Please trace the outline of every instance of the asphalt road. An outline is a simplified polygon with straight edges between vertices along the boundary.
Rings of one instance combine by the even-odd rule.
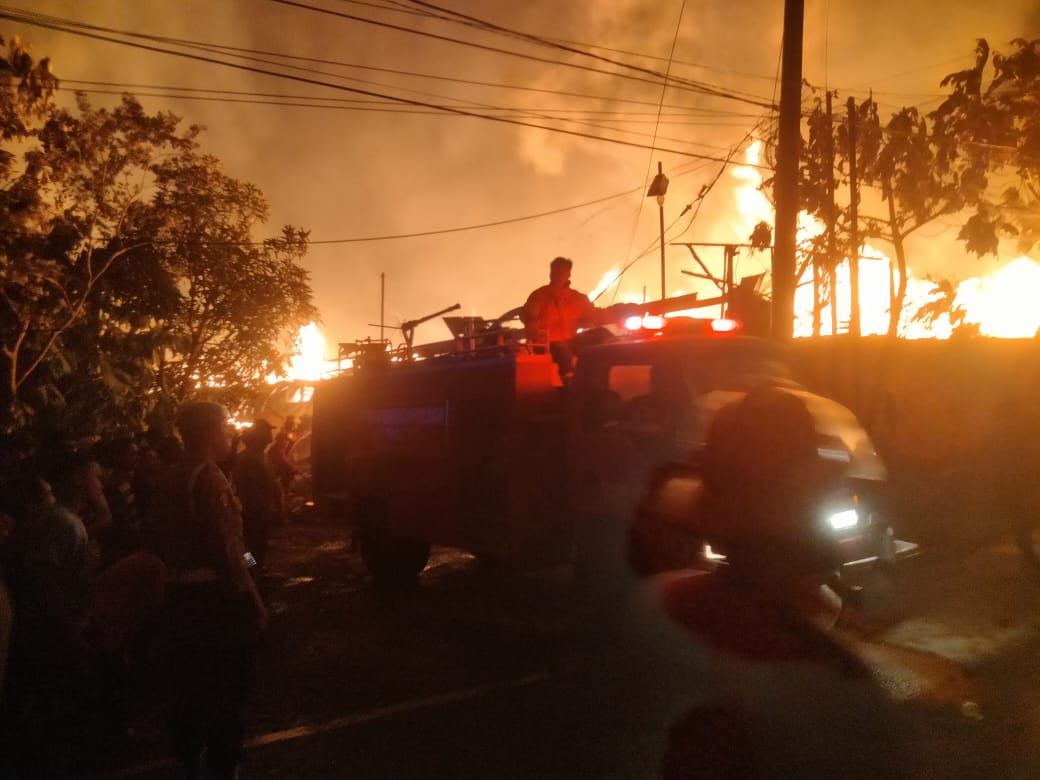
[[[332,525],[300,525],[277,530],[263,583],[273,614],[249,725],[250,740],[244,776],[262,778],[652,777],[658,774],[668,730],[706,679],[702,653],[653,609],[652,587],[642,590],[607,623],[590,620],[589,606],[564,570],[525,575],[491,567],[454,551],[437,550],[418,591],[395,594],[373,591],[343,529]],[[915,777],[1040,777],[1040,647],[1037,620],[1040,592],[1023,578],[1013,546],[994,539],[985,547],[926,552],[898,570],[887,609],[855,613],[837,631],[870,666],[902,718]],[[151,675],[142,674],[134,714],[134,732],[114,754],[108,777],[176,777],[164,751],[161,710],[164,694]]]

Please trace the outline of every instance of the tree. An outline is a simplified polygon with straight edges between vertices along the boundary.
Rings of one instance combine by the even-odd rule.
[[[24,153],[24,168],[8,190],[19,195],[20,212],[6,214],[11,231],[3,239],[4,264],[2,270],[4,390],[10,405],[17,409],[32,395],[32,406],[47,405],[62,397],[58,385],[63,377],[98,368],[85,363],[83,352],[70,348],[67,339],[86,318],[99,315],[95,305],[104,279],[115,266],[132,262],[132,253],[146,245],[145,241],[130,242],[126,229],[133,213],[144,207],[152,166],[166,153],[194,148],[198,128],[178,133],[178,118],[169,113],[147,116],[137,101],[127,96],[116,109],[94,109],[79,95],[77,113],[54,109],[34,137],[36,143]]]
[[[1026,253],[1040,241],[1040,39],[1012,41],[1013,52],[1006,56],[991,52],[985,39],[977,42],[975,67],[948,75],[941,83],[953,92],[932,114],[941,172],[959,184],[973,212],[958,234],[968,250],[978,255],[995,254],[1001,237],[1018,237],[1018,252]],[[992,77],[986,84],[987,66],[992,63]]]
[[[251,231],[267,219],[267,205],[259,189],[223,174],[218,161],[199,152],[200,127],[181,128],[181,119],[166,111],[151,115],[129,94],[113,109],[96,109],[80,94],[73,110],[58,110],[48,101],[57,84],[45,59],[36,64],[15,40],[6,59],[0,59],[0,122],[0,372],[1,427],[10,428],[60,416],[78,421],[83,431],[94,426],[140,428],[149,411],[203,391],[237,401],[283,364],[299,326],[315,318],[306,271],[298,264],[307,251],[307,232],[289,226],[276,238],[254,243]]]
[[[11,141],[23,141],[34,133],[34,121],[42,120],[49,110],[51,97],[58,86],[58,79],[51,73],[50,62],[47,58],[36,62],[18,38],[14,37],[7,46],[7,57],[0,57],[0,138],[5,144]],[[0,180],[7,182],[11,174],[11,167],[16,155],[4,147],[0,152]],[[0,36],[0,48],[6,44]]]
[[[1012,56],[993,55],[994,76],[986,87],[985,75],[991,52],[985,41],[978,42],[975,67],[948,76],[940,83],[953,91],[936,111],[923,115],[914,107],[900,109],[882,126],[876,102],[871,97],[856,104],[854,113],[832,119],[819,99],[807,118],[808,139],[802,164],[802,208],[829,227],[828,237],[808,245],[808,258],[830,282],[818,287],[833,299],[834,269],[852,248],[853,227],[860,239],[882,241],[892,246],[898,268],[898,286],[891,297],[889,335],[895,336],[902,317],[908,271],[908,237],[940,217],[968,213],[958,237],[973,254],[995,253],[1001,235],[1017,235],[1023,253],[1040,239],[1040,41],[1018,41]],[[882,208],[884,216],[864,216],[851,223],[851,191],[845,207],[835,205],[834,191],[849,186],[850,125],[856,123],[856,165],[862,187],[870,190],[873,204]],[[929,313],[948,298],[937,288]],[[818,291],[816,309],[824,303]],[[813,327],[818,333],[818,316]]]
[[[180,296],[175,311],[158,323],[165,336],[159,361],[159,387],[181,401],[205,389],[236,405],[264,382],[267,375],[282,368],[292,342],[285,337],[316,318],[307,274],[298,263],[307,253],[308,232],[287,225],[279,237],[256,244],[251,239],[252,227],[267,220],[267,203],[257,188],[224,175],[216,158],[184,154],[156,168],[155,212],[161,223],[156,232],[157,248],[180,282]]]

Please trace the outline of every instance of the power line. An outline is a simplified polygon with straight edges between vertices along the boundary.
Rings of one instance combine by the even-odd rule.
[[[555,44],[562,44],[597,51],[601,51],[664,62],[667,58],[646,53],[605,46],[571,39],[540,36],[542,38]],[[405,7],[404,3],[392,1],[393,7],[361,0],[339,0],[342,2],[375,8],[388,11],[439,20],[461,23],[463,21],[426,10]],[[773,76],[752,73],[674,58],[673,64],[731,75],[768,81],[773,81]],[[488,29],[479,25],[470,23],[466,25],[475,29]]]
[[[412,4],[436,10],[477,24],[486,29],[540,45],[589,58],[664,80],[665,84],[670,85],[673,81],[709,95],[744,102],[761,108],[776,109],[774,105],[765,102],[757,96],[743,96],[734,91],[727,92],[716,86],[688,79],[675,79],[668,74],[594,53],[538,36],[518,31],[421,0],[409,0]],[[294,0],[271,0],[278,3],[295,4]]]
[[[129,93],[125,90],[78,87],[75,92],[102,95],[122,95],[131,94],[136,97],[158,98],[229,104],[360,112],[365,113],[385,113],[418,116],[445,116],[441,110],[425,110],[402,107],[388,106],[385,101],[343,101],[339,103],[322,103],[306,102],[308,98],[293,98],[286,100],[262,99],[246,97],[218,96],[139,91]],[[677,119],[664,121],[660,124],[690,127],[741,127],[743,122],[709,122]],[[614,117],[601,117],[596,121],[639,125],[653,123],[653,119]],[[724,149],[728,147],[686,140],[682,141],[700,147]],[[567,117],[548,117],[562,121],[581,122],[581,118]],[[647,135],[636,131],[620,129],[621,132],[637,135]],[[62,83],[92,83],[65,79]],[[502,111],[514,111],[503,107]]]
[[[358,243],[413,238],[464,232],[532,220],[576,210],[625,197],[643,191],[643,185],[589,201],[534,214],[466,226],[429,230],[410,233],[341,239],[317,240],[308,243],[315,245]],[[696,172],[709,164],[703,163],[693,164],[686,170],[675,174],[677,178]]]
[[[255,73],[387,100],[393,102],[502,123],[537,129],[634,148],[649,149],[647,145],[621,139],[562,128],[548,126],[509,117],[489,115],[456,107],[415,100],[304,77],[222,60],[216,58],[187,53],[133,41],[122,40],[98,33],[76,28],[84,26],[74,22],[72,27],[47,21],[35,15],[0,8],[0,18],[66,33],[155,52]],[[660,151],[686,157],[716,161],[723,158],[682,150],[661,148]],[[122,34],[119,30],[113,33]]]
[[[292,0],[269,0],[274,3],[367,24],[473,48],[494,53],[507,55],[542,63],[579,69],[588,72],[647,83],[659,83],[650,79],[601,69],[560,60],[553,60],[525,53],[500,48],[408,27],[310,5]]]
[[[332,245],[396,240],[459,233],[533,220],[556,215],[629,196],[644,189],[641,185],[625,191],[587,201],[537,213],[476,224],[405,233],[333,239],[308,240],[308,245]],[[269,240],[253,241],[186,241],[173,239],[161,240],[152,239],[150,243],[163,245],[262,246],[267,244]],[[688,170],[677,172],[676,177],[684,176],[706,167],[707,162],[689,164]],[[15,234],[15,237],[43,237],[47,234]]]
[[[696,206],[685,228],[676,236],[672,237],[673,241],[687,232],[696,220],[702,205],[706,197],[718,182],[736,154],[746,141],[753,137],[754,127],[736,144],[731,148],[726,160],[709,183],[703,186],[695,199]],[[615,289],[612,297],[612,303],[615,299],[620,288],[620,282],[625,273],[633,267],[636,262],[650,254],[657,246],[661,239],[656,238],[640,253],[622,267],[614,281],[607,287],[600,291],[600,295],[613,285]],[[692,203],[678,215],[666,228],[666,233],[690,210]]]
[[[330,64],[340,64],[349,67],[363,67],[375,69],[371,66],[362,66],[346,63],[336,63],[326,60],[298,57],[281,53],[267,53],[249,49],[210,44],[163,36],[152,35],[85,23],[69,19],[9,8],[3,9],[13,14],[22,14],[21,21],[39,26],[47,26],[43,22],[88,30],[98,33],[109,33],[149,41],[204,49],[211,52],[215,49],[262,54],[286,58],[310,60]],[[402,31],[484,49],[494,52],[561,66],[575,68],[610,76],[656,84],[660,82],[611,71],[607,71],[560,60],[551,60],[458,39],[442,36],[411,28],[310,6],[300,3],[291,3],[287,0],[271,0],[277,3],[281,2],[306,9]],[[673,87],[703,94],[704,90],[696,85],[673,84]],[[37,21],[27,21],[31,17]]]
[[[612,102],[639,105],[656,106],[658,102],[593,94],[586,92],[573,92],[469,79],[348,62],[240,47],[217,44],[208,44],[203,42],[163,36],[142,36],[148,39],[170,44],[201,48],[208,51],[215,50],[237,54],[241,53],[268,56],[332,66],[350,68],[434,80],[499,89],[523,91],[605,102]],[[736,117],[755,118],[759,114],[733,112],[715,108],[687,106],[676,104],[665,104],[665,108],[673,108],[708,114],[717,114]],[[349,2],[354,0],[343,0]]]
[[[370,242],[423,237],[453,233],[464,232],[532,220],[555,215],[624,197],[641,191],[641,186],[622,192],[573,205],[539,213],[478,224],[456,227],[406,233],[343,239],[334,239],[309,242],[313,244],[340,244]]]
[[[386,28],[487,51],[549,64],[572,68],[614,77],[656,84],[664,77],[657,72],[629,64],[604,58],[574,49],[574,53],[592,57],[643,74],[639,76],[613,71],[609,71],[563,60],[554,60],[447,36],[315,6],[293,0],[269,0],[274,3]],[[719,88],[687,80],[673,79],[673,86],[708,95],[747,103],[757,107],[775,110],[775,106],[764,103],[760,100],[727,93]],[[569,49],[531,36],[532,41],[555,48]]]
[[[773,80],[772,76],[751,73],[713,66],[701,63],[692,62],[679,59],[675,59],[672,64],[688,67],[702,69],[724,74],[769,81]],[[634,52],[629,50],[607,47],[578,41],[563,39],[548,39],[575,46],[596,50],[605,51],[659,61],[665,61],[666,58],[641,52]]]
[[[488,111],[518,113],[522,116],[549,121],[563,121],[594,129],[605,130],[615,129],[592,122],[563,117],[548,116],[539,110],[514,109],[423,91],[409,89],[404,87],[345,76],[338,77],[366,84],[396,89],[426,97],[432,97],[447,101],[452,100]],[[286,65],[261,58],[244,55],[237,55],[244,59],[265,64],[289,68],[319,75],[337,77],[336,74],[298,66]],[[664,140],[709,148],[726,149],[716,145],[693,142],[678,138],[666,137]],[[206,44],[181,44],[193,48],[212,53],[212,49]],[[631,130],[619,129],[619,132],[635,136],[650,137],[649,134]]]
[[[681,25],[682,17],[685,10],[685,0],[682,0],[670,50],[669,60],[667,64],[665,74],[666,82],[661,88],[661,94],[658,107],[652,146],[656,146],[660,122],[661,113],[667,88],[667,80],[671,70],[671,57],[674,53]],[[634,239],[645,200],[641,199],[633,222],[628,250],[630,253]],[[664,288],[665,266],[663,236],[664,232],[663,223],[663,208],[661,214],[661,256],[662,298],[666,295]],[[653,163],[653,149],[648,156],[647,167],[644,176],[644,187],[649,181]],[[619,280],[624,271],[618,274]],[[659,162],[659,171],[661,170]]]

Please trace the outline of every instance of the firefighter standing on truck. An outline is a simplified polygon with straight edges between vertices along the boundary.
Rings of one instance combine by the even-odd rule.
[[[547,347],[558,367],[561,377],[565,381],[572,375],[574,366],[574,346],[572,341],[578,332],[579,328],[602,324],[603,312],[596,307],[586,295],[571,288],[570,280],[573,263],[569,258],[555,257],[550,264],[550,283],[535,289],[528,297],[520,315],[526,329],[528,342],[533,345]]]
[[[188,402],[178,410],[177,425],[185,446],[185,458],[166,475],[158,525],[160,551],[171,572],[166,628],[168,637],[169,668],[174,701],[169,724],[175,753],[187,778],[213,777],[234,778],[241,758],[244,733],[242,711],[251,685],[258,632],[266,627],[267,612],[250,573],[239,506],[228,481],[216,464],[228,456],[230,445],[226,411],[218,403]]]
[[[530,341],[550,344],[571,339],[576,335],[580,326],[590,324],[596,320],[596,308],[586,295],[571,288],[570,278],[573,264],[569,258],[555,257],[550,264],[550,284],[539,287],[530,294],[523,308],[522,318]]]

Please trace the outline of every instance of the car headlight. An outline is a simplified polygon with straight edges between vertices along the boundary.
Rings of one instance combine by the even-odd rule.
[[[857,526],[859,519],[856,509],[847,509],[831,514],[828,518],[828,523],[831,529],[836,530],[843,530]]]

